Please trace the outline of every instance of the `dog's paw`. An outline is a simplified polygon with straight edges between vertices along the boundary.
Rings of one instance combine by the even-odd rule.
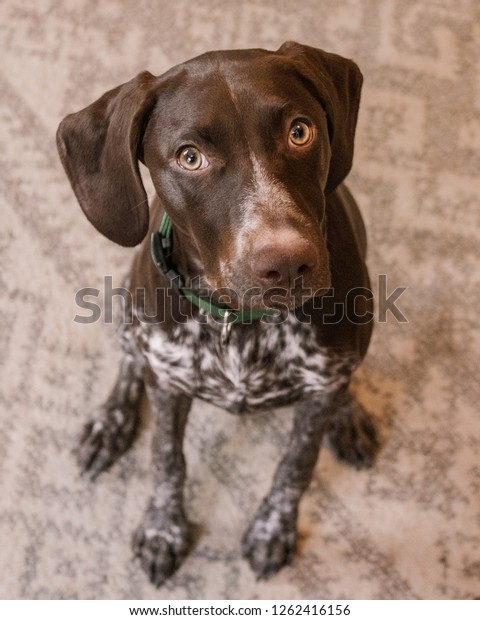
[[[359,403],[352,399],[334,417],[328,433],[328,440],[332,449],[338,458],[349,463],[358,469],[368,468],[373,465],[381,447],[378,431],[374,419]]]
[[[265,500],[261,506],[255,518],[243,537],[242,546],[243,557],[247,560],[258,579],[266,579],[272,576],[285,566],[292,563],[295,553],[297,537],[296,522],[296,514],[284,514]]]
[[[191,541],[189,525],[181,510],[167,515],[154,511],[147,511],[143,522],[137,529],[134,535],[132,544],[135,557],[139,559],[142,568],[148,576],[151,583],[157,587],[161,586],[180,566],[189,551]]]
[[[139,423],[139,416],[137,411],[132,409],[106,405],[98,410],[92,420],[85,425],[76,453],[78,462],[83,473],[88,473],[93,479],[111,465],[125,452],[129,449],[135,438]]]

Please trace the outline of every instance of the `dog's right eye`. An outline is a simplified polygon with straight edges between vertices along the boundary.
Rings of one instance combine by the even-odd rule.
[[[206,168],[210,164],[206,158],[200,150],[192,146],[182,147],[177,156],[177,162],[180,167],[188,171],[194,171]]]
[[[301,146],[305,146],[311,142],[313,136],[313,132],[309,124],[301,119],[296,119],[291,125],[289,131],[289,143],[297,147]]]

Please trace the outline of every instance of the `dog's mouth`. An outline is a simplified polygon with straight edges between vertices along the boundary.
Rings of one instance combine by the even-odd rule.
[[[273,287],[262,291],[261,295],[255,297],[250,300],[247,298],[245,299],[247,306],[253,309],[264,307],[279,311],[292,311],[300,308],[309,300],[314,297],[318,297],[324,295],[329,288],[330,282],[325,282],[315,287],[309,286],[304,286],[303,283],[299,283],[291,289],[287,289],[279,287]]]
[[[231,286],[217,288],[211,296],[213,302],[241,312],[258,311],[265,309],[274,311],[274,313],[292,311],[301,307],[312,298],[324,295],[330,287],[330,278],[327,273],[325,277],[319,278],[315,285],[304,283],[301,277],[296,280],[292,288],[273,287],[263,288],[258,286],[242,287],[235,288]]]

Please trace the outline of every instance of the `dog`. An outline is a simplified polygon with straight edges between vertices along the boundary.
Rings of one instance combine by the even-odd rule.
[[[139,425],[138,402],[145,389],[155,421],[153,452],[154,494],[133,539],[134,552],[153,584],[160,587],[179,567],[192,545],[191,527],[184,509],[183,492],[186,470],[181,442],[194,396],[241,416],[267,408],[294,403],[294,427],[270,489],[242,539],[242,551],[258,578],[268,578],[293,560],[297,539],[296,525],[299,502],[310,481],[324,436],[340,458],[357,467],[371,467],[379,448],[378,432],[371,417],[348,391],[351,376],[366,354],[372,330],[372,296],[365,262],[366,233],[358,207],[343,182],[351,168],[362,77],[355,63],[340,56],[289,41],[274,52],[260,49],[209,52],[175,67],[158,77],[146,72],[108,92],[80,112],[66,116],[57,130],[57,144],[63,166],[85,215],[99,232],[122,246],[138,246],[127,284],[134,300],[134,321],[122,326],[123,359],[113,392],[86,426],[77,452],[81,468],[96,478],[131,446]],[[148,167],[156,192],[150,211],[139,171],[139,161]]]

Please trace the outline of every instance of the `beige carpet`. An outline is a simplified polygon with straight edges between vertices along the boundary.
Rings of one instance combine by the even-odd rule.
[[[480,478],[479,369],[480,105],[480,14],[477,0],[258,0],[238,1],[56,0],[3,0],[0,6],[1,204],[0,251],[1,330],[0,335],[1,408],[0,441],[0,597],[7,598],[469,598],[480,596]],[[295,564],[267,582],[257,583],[239,552],[241,535],[267,487],[290,427],[289,409],[242,421],[198,401],[191,416],[187,440],[189,513],[201,532],[196,548],[175,577],[157,592],[131,558],[130,535],[140,519],[150,491],[150,428],[147,424],[132,452],[93,485],[79,476],[72,452],[77,435],[90,410],[108,393],[119,355],[113,326],[74,324],[76,290],[83,286],[100,287],[106,273],[119,285],[132,254],[100,237],[82,215],[57,158],[54,135],[59,120],[145,68],[158,75],[174,64],[212,48],[251,47],[277,48],[285,39],[294,39],[357,59],[366,77],[350,185],[365,215],[370,241],[369,265],[373,276],[388,274],[388,289],[409,286],[398,304],[410,322],[377,324],[372,347],[356,383],[360,399],[379,417],[389,438],[374,471],[358,473],[335,461],[327,448],[322,452],[313,483],[302,504],[300,517],[301,545]]]

